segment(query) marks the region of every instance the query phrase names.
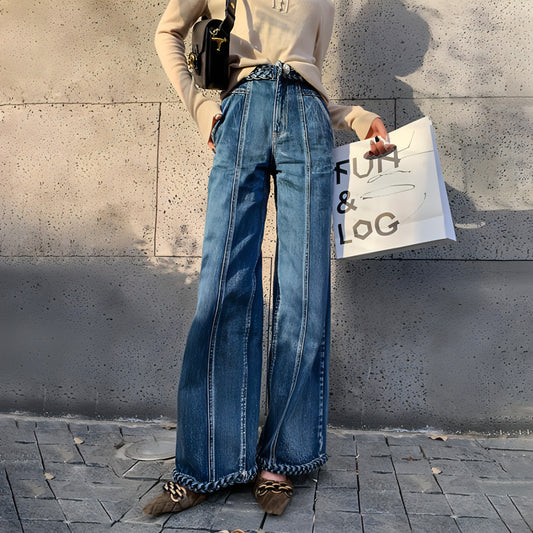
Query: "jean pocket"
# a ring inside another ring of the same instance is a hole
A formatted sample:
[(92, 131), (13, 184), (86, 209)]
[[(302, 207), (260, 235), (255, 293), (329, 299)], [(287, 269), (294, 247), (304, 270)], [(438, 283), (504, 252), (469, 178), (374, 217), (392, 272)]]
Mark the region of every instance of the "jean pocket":
[(215, 145), (216, 147), (217, 141), (217, 134), (224, 119), (224, 115), (222, 115), (215, 123), (212, 128), (211, 133), (211, 139)]

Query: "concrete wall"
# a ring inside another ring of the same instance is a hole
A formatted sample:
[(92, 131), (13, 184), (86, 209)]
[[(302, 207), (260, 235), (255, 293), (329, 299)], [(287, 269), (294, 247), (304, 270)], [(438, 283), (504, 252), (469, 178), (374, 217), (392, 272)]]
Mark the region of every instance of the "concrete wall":
[[(9, 0), (1, 2), (0, 97), (0, 411), (22, 410), (37, 413), (140, 417), (174, 416), (177, 380), (186, 333), (194, 311), (210, 154), (197, 135), (196, 128), (169, 85), (153, 50), (153, 33), (167, 1), (95, 0), (40, 2)], [(532, 310), (533, 274), (531, 231), (533, 201), (531, 171), (533, 88), (531, 69), (533, 23), (529, 0), (481, 0), (473, 5), (455, 0), (337, 0), (336, 26), (324, 70), (324, 81), (333, 100), (359, 103), (380, 113), (391, 129), (427, 114), (434, 122), (458, 238), (457, 244), (433, 246), (376, 260), (333, 260), (333, 326), (330, 422), (357, 427), (435, 427), (451, 430), (513, 430), (533, 428)], [(264, 245), (264, 285), (268, 295), (275, 238), (271, 212)], [(352, 134), (338, 134), (338, 144), (355, 139)]]

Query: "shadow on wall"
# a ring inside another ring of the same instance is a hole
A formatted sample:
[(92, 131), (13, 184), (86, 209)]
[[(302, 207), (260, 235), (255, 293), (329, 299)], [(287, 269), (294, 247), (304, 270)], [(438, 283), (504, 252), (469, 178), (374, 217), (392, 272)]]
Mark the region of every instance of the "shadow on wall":
[(79, 414), (87, 416), (121, 416), (148, 418), (175, 416), (177, 384), (182, 351), (196, 301), (196, 262), (176, 259), (112, 258), (48, 258), (26, 259), (4, 259), (0, 268), (0, 331), (1, 339), (0, 403), (2, 410), (27, 410), (41, 414)]
[[(337, 19), (342, 21), (338, 34), (338, 50), (334, 51), (336, 61), (331, 70), (335, 71), (334, 93), (345, 99), (380, 99), (403, 98), (412, 101), (413, 92), (410, 86), (398, 78), (412, 73), (419, 69), (422, 65), (431, 40), (429, 26), (425, 20), (415, 12), (407, 9), (402, 2), (367, 1), (362, 3), (349, 0), (336, 1)], [(416, 110), (408, 110), (411, 117), (418, 118)]]
[(486, 431), (531, 429), (533, 410), (533, 376), (530, 371), (533, 342), (530, 326), (532, 309), (531, 269), (527, 262), (501, 262), (340, 260), (335, 263), (333, 278), (333, 330), (330, 422), (355, 427), (400, 427), (418, 429), (428, 426), (453, 431), (461, 430)]
[[(427, 425), (448, 429), (520, 429), (530, 425), (533, 401), (530, 369), (531, 335), (527, 321), (533, 310), (529, 263), (446, 261), (442, 259), (530, 259), (528, 239), (532, 211), (517, 196), (516, 189), (526, 184), (525, 161), (521, 155), (517, 165), (519, 175), (511, 177), (503, 194), (512, 209), (502, 209), (486, 189), (476, 194), (487, 182), (496, 181), (505, 162), (493, 114), (449, 107), (447, 103), (421, 110), (414, 101), (412, 87), (398, 79), (421, 68), (431, 39), (428, 25), (418, 13), (408, 10), (402, 2), (366, 2), (358, 4), (345, 0), (336, 3), (342, 26), (338, 37), (340, 61), (334, 93), (343, 99), (394, 99), (396, 128), (433, 112), (440, 118), (443, 165), (454, 219), (459, 223), (457, 244), (387, 256), (388, 261), (366, 260), (343, 260), (335, 262), (333, 272), (333, 333), (331, 376), (331, 422), (358, 427), (404, 426), (416, 429)], [(502, 106), (503, 124), (514, 124), (517, 113)], [(476, 114), (475, 130), (464, 134), (471, 113)], [(389, 259), (418, 257), (430, 261), (400, 262)], [(461, 123), (452, 112), (465, 114)], [(479, 164), (484, 157), (492, 160), (492, 164)], [(476, 135), (487, 141), (481, 148)]]

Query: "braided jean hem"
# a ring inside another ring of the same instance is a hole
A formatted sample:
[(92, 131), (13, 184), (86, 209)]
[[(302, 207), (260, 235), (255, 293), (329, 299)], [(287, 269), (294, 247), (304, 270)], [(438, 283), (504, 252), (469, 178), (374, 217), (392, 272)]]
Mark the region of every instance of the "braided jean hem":
[(252, 470), (240, 472), (236, 472), (227, 475), (215, 481), (203, 482), (196, 480), (196, 478), (180, 472), (175, 468), (173, 472), (173, 480), (181, 486), (198, 493), (212, 493), (233, 485), (243, 483), (247, 483), (253, 480), (257, 476), (258, 468), (259, 467), (255, 466)]
[(327, 454), (323, 454), (308, 463), (301, 465), (297, 465), (277, 464), (273, 461), (258, 457), (257, 461), (260, 469), (279, 474), (294, 475), (303, 475), (311, 472), (322, 466), (329, 458)]

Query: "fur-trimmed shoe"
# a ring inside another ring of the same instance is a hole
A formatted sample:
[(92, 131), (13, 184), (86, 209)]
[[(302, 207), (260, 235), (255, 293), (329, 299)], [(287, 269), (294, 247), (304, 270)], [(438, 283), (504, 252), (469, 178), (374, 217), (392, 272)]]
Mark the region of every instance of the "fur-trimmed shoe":
[(187, 488), (181, 486), (174, 482), (170, 481), (163, 485), (163, 492), (147, 503), (143, 509), (143, 513), (153, 516), (157, 516), (162, 514), (182, 511), (203, 502), (206, 498), (206, 494), (197, 493)]
[(255, 481), (254, 488), (254, 497), (264, 511), (269, 514), (281, 515), (288, 504), (293, 494), (293, 483), (288, 478), (284, 481), (275, 481), (266, 479), (258, 475)]

